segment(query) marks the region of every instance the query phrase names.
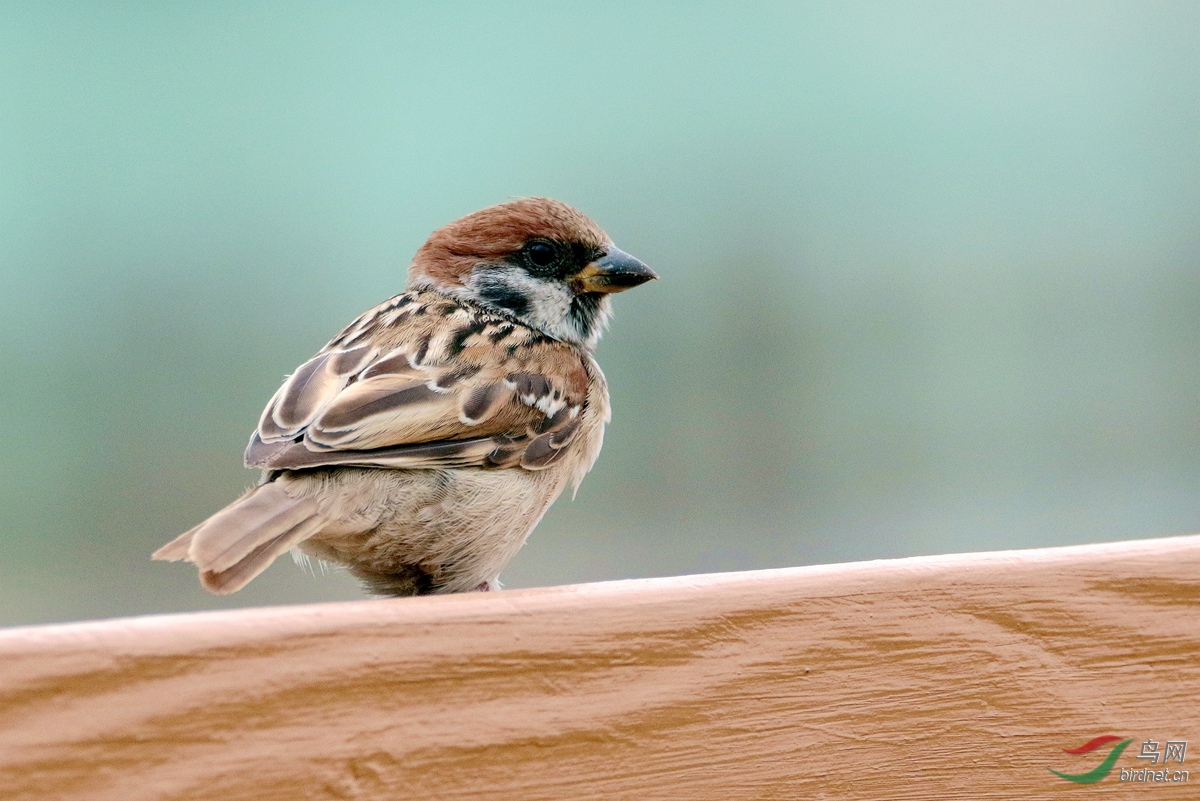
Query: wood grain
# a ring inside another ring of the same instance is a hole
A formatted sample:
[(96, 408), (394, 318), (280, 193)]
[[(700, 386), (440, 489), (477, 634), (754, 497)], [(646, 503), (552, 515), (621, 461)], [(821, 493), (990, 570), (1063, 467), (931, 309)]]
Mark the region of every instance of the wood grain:
[(1135, 756), (1142, 740), (1186, 739), (1200, 764), (1200, 536), (1101, 545), (610, 583), (496, 593), (152, 617), (0, 631), (0, 797), (7, 799), (623, 799), (880, 799), (1195, 798), (1199, 783), (1134, 785), (1110, 777), (1087, 787), (1056, 778), (1046, 768), (1083, 773), (1096, 765), (1107, 749), (1080, 756), (1062, 753), (1102, 733), (1135, 739), (1117, 765), (1146, 768)]

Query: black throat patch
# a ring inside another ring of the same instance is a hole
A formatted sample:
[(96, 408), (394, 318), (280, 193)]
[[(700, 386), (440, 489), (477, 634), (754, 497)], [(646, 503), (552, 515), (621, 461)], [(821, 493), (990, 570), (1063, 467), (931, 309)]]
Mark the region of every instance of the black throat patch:
[(592, 338), (600, 321), (601, 315), (601, 305), (604, 299), (604, 295), (597, 293), (583, 293), (575, 296), (571, 303), (569, 317), (576, 330), (580, 332), (582, 339), (586, 341)]

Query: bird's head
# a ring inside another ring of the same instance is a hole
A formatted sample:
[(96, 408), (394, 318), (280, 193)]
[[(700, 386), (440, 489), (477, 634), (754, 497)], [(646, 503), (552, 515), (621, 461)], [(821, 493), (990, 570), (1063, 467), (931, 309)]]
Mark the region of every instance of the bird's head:
[(418, 251), (409, 270), (408, 289), (432, 289), (477, 304), (517, 320), (552, 337), (589, 349), (594, 347), (610, 315), (610, 296), (658, 277), (644, 263), (617, 248), (598, 225), (581, 212), (561, 202), (545, 198), (525, 198), (483, 209), (461, 218), (435, 231)]

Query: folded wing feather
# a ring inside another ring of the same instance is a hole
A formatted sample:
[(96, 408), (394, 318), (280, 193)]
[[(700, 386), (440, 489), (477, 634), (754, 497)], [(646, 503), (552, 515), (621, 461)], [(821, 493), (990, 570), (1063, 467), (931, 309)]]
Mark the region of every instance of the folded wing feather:
[(336, 341), (291, 375), (268, 404), (246, 453), (247, 466), (269, 469), (300, 469), (337, 465), (422, 468), (477, 466), (492, 467), (517, 463), (529, 470), (545, 469), (557, 459), (573, 438), (586, 397), (587, 375), (581, 360), (568, 348), (551, 347), (518, 362), (521, 369), (510, 371), (486, 360), (495, 353), (473, 347), (471, 335), (458, 337), (459, 346), (454, 358), (425, 342), (418, 361), (403, 343), (382, 353), (362, 345), (339, 348)]

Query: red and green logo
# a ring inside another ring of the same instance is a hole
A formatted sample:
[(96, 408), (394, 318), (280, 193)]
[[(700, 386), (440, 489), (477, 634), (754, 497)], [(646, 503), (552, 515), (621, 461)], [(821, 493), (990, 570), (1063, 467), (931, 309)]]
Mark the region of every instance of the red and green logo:
[(1070, 749), (1062, 749), (1064, 753), (1076, 755), (1090, 753), (1114, 742), (1107, 755), (1095, 768), (1084, 773), (1074, 774), (1063, 773), (1050, 768), (1050, 772), (1061, 778), (1074, 783), (1085, 784), (1098, 782), (1107, 776), (1112, 770), (1117, 760), (1133, 739), (1125, 739), (1112, 735), (1104, 735), (1095, 738), (1076, 748)]

